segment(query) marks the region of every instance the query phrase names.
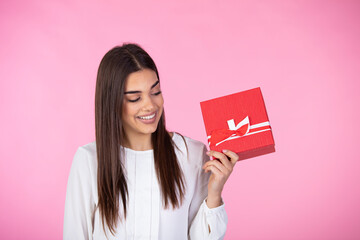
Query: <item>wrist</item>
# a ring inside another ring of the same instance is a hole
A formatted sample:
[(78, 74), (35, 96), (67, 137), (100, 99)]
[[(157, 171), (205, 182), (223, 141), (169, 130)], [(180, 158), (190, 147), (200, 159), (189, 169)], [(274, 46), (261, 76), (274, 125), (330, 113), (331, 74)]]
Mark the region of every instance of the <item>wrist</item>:
[(223, 204), (222, 201), (221, 195), (208, 195), (207, 200), (206, 198), (206, 203), (208, 207), (209, 208), (213, 208), (221, 206)]

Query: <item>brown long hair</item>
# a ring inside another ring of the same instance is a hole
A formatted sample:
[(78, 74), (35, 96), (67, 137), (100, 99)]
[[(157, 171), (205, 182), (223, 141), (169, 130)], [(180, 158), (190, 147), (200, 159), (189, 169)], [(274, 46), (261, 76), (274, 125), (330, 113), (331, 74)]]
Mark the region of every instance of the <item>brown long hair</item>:
[[(98, 71), (96, 84), (95, 101), (95, 116), (96, 144), (98, 167), (97, 171), (98, 205), (103, 226), (105, 231), (106, 224), (113, 235), (116, 231), (116, 227), (118, 219), (123, 219), (119, 215), (119, 196), (121, 196), (124, 215), (126, 219), (127, 211), (128, 188), (124, 168), (121, 161), (120, 146), (124, 144), (124, 132), (122, 122), (122, 105), (124, 97), (124, 90), (125, 82), (129, 74), (146, 68), (155, 71), (158, 79), (160, 82), (158, 71), (153, 60), (146, 51), (136, 44), (124, 44), (113, 48), (107, 52), (101, 61)], [(163, 111), (156, 130), (151, 137), (153, 149), (155, 166), (157, 177), (160, 184), (163, 203), (167, 209), (171, 203), (174, 209), (182, 205), (185, 192), (185, 181), (175, 153), (175, 145), (170, 135), (165, 126), (165, 116)]]

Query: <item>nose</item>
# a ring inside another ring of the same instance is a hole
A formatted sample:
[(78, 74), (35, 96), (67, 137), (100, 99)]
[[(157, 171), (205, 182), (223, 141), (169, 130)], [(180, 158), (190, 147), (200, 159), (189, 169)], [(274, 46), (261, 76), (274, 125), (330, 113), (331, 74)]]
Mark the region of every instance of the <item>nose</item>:
[(144, 103), (143, 106), (143, 111), (151, 112), (152, 111), (155, 109), (155, 104), (151, 96), (147, 96), (146, 98), (145, 96), (143, 103)]

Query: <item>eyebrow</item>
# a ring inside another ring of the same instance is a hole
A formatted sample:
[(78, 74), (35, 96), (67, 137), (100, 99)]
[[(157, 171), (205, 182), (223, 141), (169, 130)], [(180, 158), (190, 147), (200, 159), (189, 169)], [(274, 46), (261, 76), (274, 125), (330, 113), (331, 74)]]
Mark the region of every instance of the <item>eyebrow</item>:
[[(141, 93), (141, 91), (128, 91), (123, 94), (128, 94)], [(151, 87), (152, 90), (158, 83), (159, 85), (159, 79), (158, 81), (154, 83)]]

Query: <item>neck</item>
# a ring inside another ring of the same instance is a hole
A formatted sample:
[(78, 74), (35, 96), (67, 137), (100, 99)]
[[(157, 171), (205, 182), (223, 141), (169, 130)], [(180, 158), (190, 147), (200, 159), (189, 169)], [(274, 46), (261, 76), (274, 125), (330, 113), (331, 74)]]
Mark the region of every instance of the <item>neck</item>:
[(124, 139), (124, 147), (126, 147), (136, 151), (144, 151), (153, 149), (152, 143), (151, 140), (151, 134), (138, 134), (140, 135), (135, 134), (130, 136), (127, 135), (127, 133)]

